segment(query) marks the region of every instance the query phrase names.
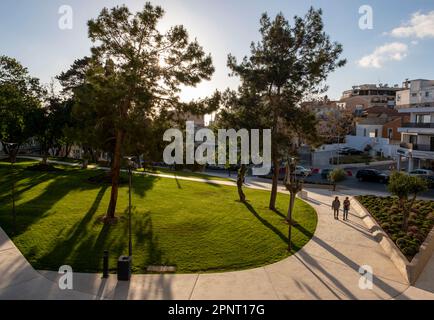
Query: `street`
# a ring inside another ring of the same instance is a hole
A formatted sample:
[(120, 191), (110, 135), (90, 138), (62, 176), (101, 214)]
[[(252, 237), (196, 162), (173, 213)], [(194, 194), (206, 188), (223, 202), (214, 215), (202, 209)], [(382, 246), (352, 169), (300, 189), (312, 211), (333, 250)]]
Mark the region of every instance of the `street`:
[[(366, 192), (366, 194), (374, 194), (377, 192), (382, 193), (387, 192), (387, 185), (379, 183), (371, 182), (360, 182), (355, 178), (356, 172), (362, 168), (347, 167), (343, 170), (352, 172), (352, 176), (347, 176), (346, 180), (338, 184), (344, 187), (356, 190), (362, 190)], [(318, 173), (310, 176), (305, 179), (305, 183), (317, 183), (326, 184), (328, 180), (320, 178), (322, 174)], [(211, 170), (207, 169), (204, 173), (217, 176), (225, 177), (229, 177), (229, 174), (227, 170)], [(434, 189), (431, 189), (428, 191), (420, 194), (420, 197), (434, 199)], [(376, 166), (368, 166), (364, 168), (375, 169), (385, 171), (389, 169), (387, 165), (378, 165)], [(247, 181), (252, 181), (257, 180), (262, 182), (267, 181), (271, 182), (271, 179), (252, 177), (247, 177)], [(237, 175), (237, 171), (231, 171), (230, 178), (236, 179)]]

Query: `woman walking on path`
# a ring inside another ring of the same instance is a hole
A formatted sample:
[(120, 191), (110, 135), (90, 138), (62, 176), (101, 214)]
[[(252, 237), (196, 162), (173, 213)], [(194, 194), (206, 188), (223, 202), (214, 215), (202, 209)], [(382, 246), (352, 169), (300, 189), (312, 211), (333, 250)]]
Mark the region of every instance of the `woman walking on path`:
[(338, 197), (335, 197), (335, 199), (332, 203), (332, 207), (334, 214), (334, 218), (338, 220), (339, 220), (339, 213), (340, 205), (341, 205), (340, 201)]

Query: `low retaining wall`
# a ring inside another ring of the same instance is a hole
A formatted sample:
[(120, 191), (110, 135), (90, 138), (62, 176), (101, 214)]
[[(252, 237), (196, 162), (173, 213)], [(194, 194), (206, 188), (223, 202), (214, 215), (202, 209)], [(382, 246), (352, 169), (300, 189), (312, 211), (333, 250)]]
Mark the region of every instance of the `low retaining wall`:
[(434, 251), (434, 228), (431, 230), (423, 244), (422, 244), (418, 253), (410, 263), (395, 244), (363, 205), (361, 205), (357, 199), (353, 197), (352, 200), (352, 207), (362, 219), (365, 224), (386, 253), (409, 284), (412, 285), (416, 282), (421, 273), (430, 259)]
[(344, 164), (340, 164), (335, 166), (343, 169), (346, 168), (362, 168), (374, 166), (386, 165), (390, 165), (396, 163), (392, 160), (387, 160), (383, 161), (373, 161), (368, 163), (370, 164), (362, 163)]

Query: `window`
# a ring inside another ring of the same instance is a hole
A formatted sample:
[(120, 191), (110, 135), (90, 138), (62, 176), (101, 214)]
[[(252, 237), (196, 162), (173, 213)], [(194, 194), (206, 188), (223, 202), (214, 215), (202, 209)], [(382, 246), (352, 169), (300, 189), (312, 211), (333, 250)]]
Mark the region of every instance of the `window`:
[(401, 101), (401, 96), (399, 93), (397, 96), (397, 100), (398, 102)]
[(363, 136), (365, 136), (366, 138), (367, 134), (367, 130), (365, 127), (364, 130)]
[(429, 114), (417, 114), (416, 117), (416, 123), (430, 123), (430, 118), (431, 118)]
[(389, 139), (392, 139), (393, 137), (393, 129), (392, 128), (388, 128), (387, 131), (387, 135)]
[(375, 129), (375, 138), (379, 137), (378, 136), (378, 129)]
[(417, 142), (417, 136), (415, 135), (410, 135), (409, 139), (409, 143), (414, 144), (418, 143)]
[(430, 95), (428, 91), (426, 92), (425, 93), (425, 97), (427, 97), (427, 99)]
[(417, 93), (412, 93), (411, 96), (413, 97), (417, 97)]

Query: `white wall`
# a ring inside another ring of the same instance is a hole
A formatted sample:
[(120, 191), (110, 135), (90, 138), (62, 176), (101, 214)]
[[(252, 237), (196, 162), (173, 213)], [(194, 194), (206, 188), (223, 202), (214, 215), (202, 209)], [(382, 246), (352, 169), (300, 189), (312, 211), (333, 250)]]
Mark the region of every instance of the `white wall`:
[(371, 145), (374, 151), (379, 152), (383, 152), (384, 156), (389, 157), (396, 157), (396, 150), (400, 147), (397, 145), (389, 144), (389, 139), (383, 138), (374, 138), (359, 136), (346, 136), (346, 142), (347, 146), (360, 150), (364, 150), (367, 145)]
[(316, 151), (318, 152), (331, 151), (335, 151), (346, 146), (346, 144), (344, 143), (340, 144), (326, 144), (319, 147)]
[(317, 151), (312, 153), (312, 166), (315, 167), (329, 167), (330, 165), (330, 159), (334, 157), (336, 154), (336, 152), (334, 151)]
[(407, 90), (399, 91), (398, 91), (396, 95), (397, 95), (396, 100), (396, 104), (398, 107), (402, 105), (409, 105), (410, 103), (410, 91), (408, 88)]
[(378, 130), (378, 137), (380, 137), (382, 136), (382, 132), (383, 126), (381, 125), (373, 125), (361, 124), (357, 124), (356, 127), (356, 135), (358, 136), (365, 137), (364, 132), (366, 128), (366, 137), (370, 137), (370, 134), (375, 135), (375, 130)]

